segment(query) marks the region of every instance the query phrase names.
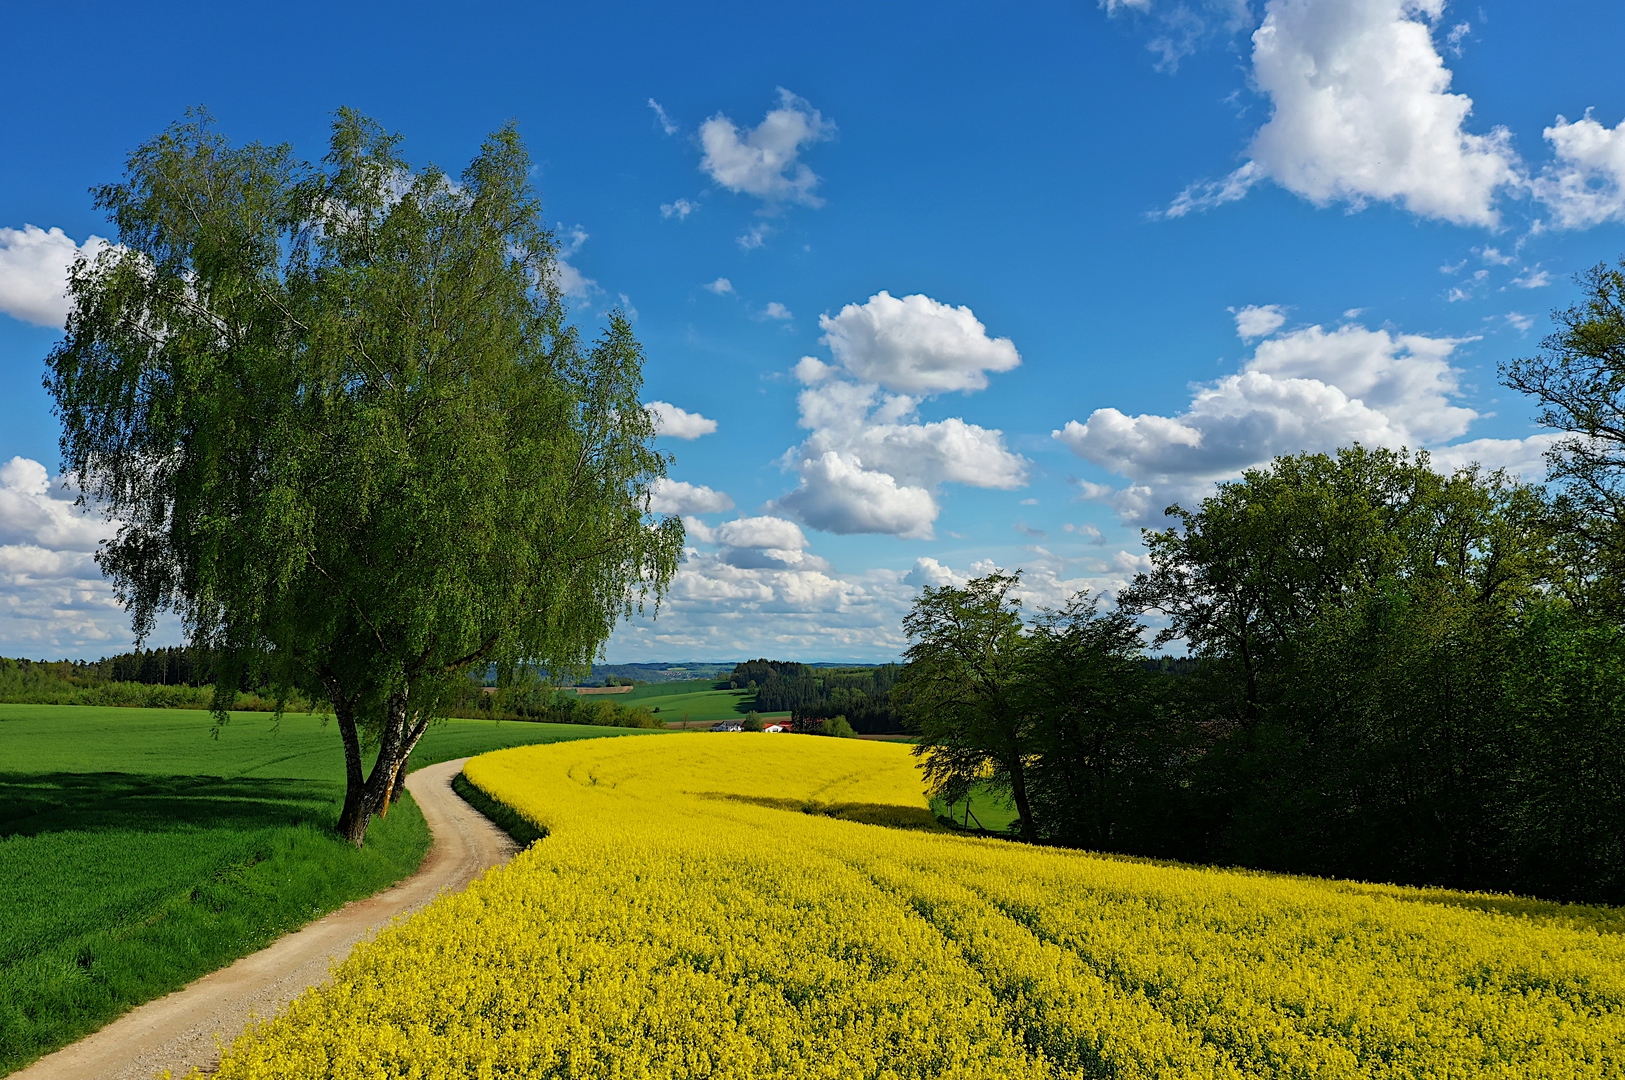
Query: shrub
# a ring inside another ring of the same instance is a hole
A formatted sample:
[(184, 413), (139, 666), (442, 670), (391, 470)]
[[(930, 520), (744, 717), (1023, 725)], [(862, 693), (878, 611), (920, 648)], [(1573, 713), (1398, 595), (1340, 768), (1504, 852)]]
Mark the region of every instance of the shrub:
[(838, 715), (822, 722), (817, 733), (826, 736), (842, 738), (856, 738), (856, 733), (844, 715)]

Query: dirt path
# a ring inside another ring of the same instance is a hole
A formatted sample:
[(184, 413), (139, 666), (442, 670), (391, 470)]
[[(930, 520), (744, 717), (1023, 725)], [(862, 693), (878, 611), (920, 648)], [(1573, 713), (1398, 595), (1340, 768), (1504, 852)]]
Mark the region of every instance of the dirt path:
[(467, 758), (424, 768), (407, 776), (407, 787), (422, 810), (434, 843), (416, 875), (370, 898), (354, 902), (252, 954), (165, 997), (136, 1008), (100, 1030), (14, 1074), (8, 1080), (150, 1080), (167, 1068), (178, 1078), (195, 1068), (211, 1071), (218, 1066), (219, 1045), (235, 1039), (252, 1017), (271, 1017), (306, 988), (326, 980), (331, 965), (397, 915), (417, 909), (445, 890), (458, 890), (486, 869), (506, 862), (517, 849), (513, 841), (455, 794), (449, 785)]

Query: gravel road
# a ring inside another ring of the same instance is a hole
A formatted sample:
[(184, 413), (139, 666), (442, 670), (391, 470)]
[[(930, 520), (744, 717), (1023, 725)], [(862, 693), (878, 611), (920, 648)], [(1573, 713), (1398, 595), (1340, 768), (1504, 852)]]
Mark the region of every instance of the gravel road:
[(407, 787), (422, 810), (433, 837), (433, 845), (415, 876), (374, 896), (351, 903), (266, 947), (165, 997), (137, 1007), (95, 1033), (13, 1074), (8, 1080), (150, 1080), (167, 1068), (179, 1079), (196, 1067), (208, 1073), (217, 1068), (221, 1045), (228, 1045), (252, 1019), (273, 1016), (304, 989), (325, 981), (331, 966), (395, 917), (424, 906), (443, 891), (460, 889), (487, 869), (505, 863), (517, 850), (513, 841), (454, 793), (450, 784), (467, 758), (423, 768), (407, 776)]

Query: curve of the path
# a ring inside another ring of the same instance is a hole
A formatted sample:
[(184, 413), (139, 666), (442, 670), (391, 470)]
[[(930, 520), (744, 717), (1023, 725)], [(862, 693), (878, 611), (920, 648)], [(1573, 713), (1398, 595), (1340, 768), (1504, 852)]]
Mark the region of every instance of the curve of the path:
[(513, 841), (465, 802), (451, 789), (451, 781), (461, 770), (466, 758), (423, 768), (409, 775), (406, 784), (423, 813), (433, 838), (432, 847), (414, 876), (369, 898), (356, 901), (175, 992), (135, 1008), (93, 1034), (13, 1074), (8, 1080), (149, 1080), (167, 1069), (180, 1078), (195, 1068), (211, 1073), (218, 1065), (221, 1047), (229, 1044), (252, 1019), (272, 1017), (303, 990), (326, 980), (331, 966), (395, 917), (422, 907), (444, 891), (460, 889), (484, 871), (507, 861), (517, 849)]

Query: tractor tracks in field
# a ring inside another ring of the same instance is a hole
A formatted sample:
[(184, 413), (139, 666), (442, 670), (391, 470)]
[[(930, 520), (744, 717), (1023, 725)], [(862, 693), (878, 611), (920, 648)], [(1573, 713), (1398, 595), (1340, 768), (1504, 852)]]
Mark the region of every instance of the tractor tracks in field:
[(407, 776), (407, 787), (422, 811), (432, 835), (432, 847), (415, 875), (373, 896), (353, 902), (251, 954), (164, 997), (136, 1007), (98, 1031), (12, 1074), (7, 1080), (150, 1080), (168, 1068), (177, 1079), (198, 1068), (208, 1074), (217, 1068), (222, 1046), (228, 1046), (252, 1020), (273, 1017), (304, 989), (324, 982), (332, 966), (396, 917), (419, 909), (443, 892), (459, 890), (489, 868), (503, 864), (518, 850), (514, 841), (456, 794), (450, 784), (467, 759), (463, 758), (423, 768)]

